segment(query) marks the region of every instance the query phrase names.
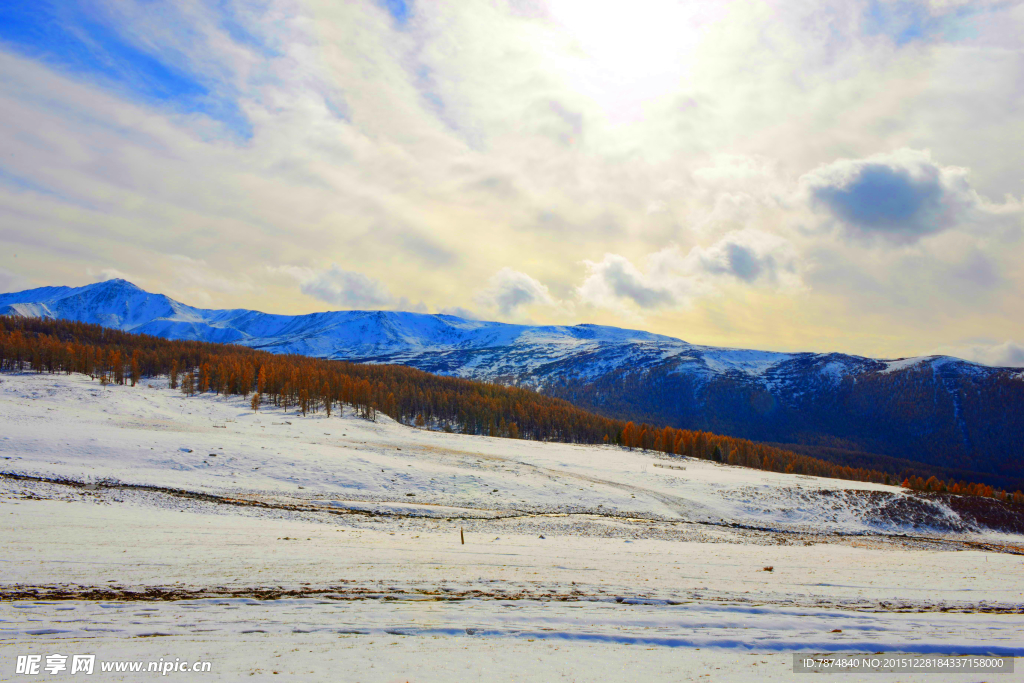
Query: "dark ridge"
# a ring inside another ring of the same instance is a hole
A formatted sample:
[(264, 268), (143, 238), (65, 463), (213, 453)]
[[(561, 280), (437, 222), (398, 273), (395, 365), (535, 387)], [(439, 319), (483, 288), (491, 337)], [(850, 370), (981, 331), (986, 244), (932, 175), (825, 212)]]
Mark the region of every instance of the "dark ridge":
[(910, 476), (918, 476), (926, 478), (933, 475), (945, 480), (958, 480), (975, 481), (994, 486), (1004, 486), (1008, 489), (1024, 489), (1024, 478), (1000, 477), (985, 472), (937, 466), (930, 466), (919, 461), (875, 453), (869, 453), (832, 447), (789, 443), (771, 443), (772, 446), (841, 465), (867, 468), (896, 473), (901, 480)]

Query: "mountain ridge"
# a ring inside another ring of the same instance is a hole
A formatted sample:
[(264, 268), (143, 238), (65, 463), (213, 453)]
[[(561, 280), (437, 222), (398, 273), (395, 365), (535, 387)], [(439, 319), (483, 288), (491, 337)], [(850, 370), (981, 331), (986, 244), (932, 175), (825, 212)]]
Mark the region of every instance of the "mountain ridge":
[[(125, 280), (114, 279), (80, 287), (52, 286), (0, 295), (0, 315), (20, 315), (94, 322), (112, 328), (170, 338), (236, 343), (257, 348), (315, 356), (380, 362), (381, 353), (426, 352), (507, 347), (511, 342), (576, 344), (582, 352), (593, 350), (585, 343), (667, 344), (677, 351), (715, 352), (704, 360), (710, 372), (742, 371), (752, 375), (764, 373), (782, 362), (796, 358), (827, 358), (838, 365), (821, 368), (825, 374), (842, 373), (841, 363), (868, 364), (882, 371), (890, 371), (900, 364), (954, 362), (983, 369), (991, 367), (949, 356), (935, 355), (904, 358), (882, 359), (836, 352), (780, 352), (693, 344), (680, 339), (640, 330), (590, 324), (541, 326), (473, 320), (451, 315), (373, 310), (328, 311), (297, 315), (274, 314), (248, 309), (203, 309), (182, 303), (163, 295), (148, 292)], [(335, 346), (310, 342), (347, 325), (355, 328), (351, 334), (335, 336)], [(434, 332), (429, 344), (422, 341), (423, 331)], [(111, 303), (124, 311), (125, 316), (112, 309)]]
[(0, 314), (76, 320), (158, 337), (238, 344), (261, 350), (359, 362), (403, 364), (434, 373), (523, 386), (545, 392), (606, 416), (708, 431), (761, 441), (884, 455), (959, 470), (1024, 479), (1024, 373), (1021, 368), (990, 367), (947, 356), (878, 359), (841, 353), (788, 353), (698, 345), (664, 335), (599, 325), (537, 326), (463, 319), (452, 315), (381, 311), (334, 311), (288, 316), (244, 309), (201, 309), (144, 290), (124, 280), (111, 280), (82, 287), (46, 287), (0, 295)]

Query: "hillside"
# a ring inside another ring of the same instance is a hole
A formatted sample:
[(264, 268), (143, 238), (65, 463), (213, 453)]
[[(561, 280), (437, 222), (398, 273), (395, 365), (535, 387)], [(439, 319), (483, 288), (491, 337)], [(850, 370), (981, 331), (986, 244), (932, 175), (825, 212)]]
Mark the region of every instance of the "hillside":
[(618, 370), (593, 381), (566, 380), (547, 387), (547, 392), (598, 413), (631, 419), (679, 425), (779, 444), (810, 455), (857, 466), (901, 470), (900, 463), (915, 462), (945, 470), (950, 477), (980, 480), (1012, 487), (1024, 486), (1024, 375), (1015, 369), (986, 368), (946, 357), (914, 358), (892, 370), (879, 361), (861, 361), (859, 370), (832, 376), (828, 367), (838, 361), (821, 358), (794, 359), (769, 370), (763, 383), (737, 374), (723, 375), (704, 380), (680, 369), (673, 361), (642, 371)]
[[(27, 369), (46, 374), (85, 374), (101, 383), (136, 386), (140, 381), (160, 376), (168, 377), (170, 387), (190, 397), (208, 393), (247, 397), (254, 412), (268, 405), (285, 408), (298, 407), (300, 414), (341, 411), (348, 405), (370, 420), (380, 412), (402, 423), (444, 431), (542, 441), (614, 445), (695, 457), (765, 470), (888, 483), (891, 474), (862, 468), (844, 467), (781, 449), (727, 436), (617, 420), (592, 414), (566, 401), (522, 388), (437, 375), (398, 365), (362, 364), (264, 352), (233, 345), (178, 341), (120, 331), (89, 323), (0, 316), (0, 372), (20, 373)], [(941, 482), (908, 473), (897, 476), (896, 482), (909, 475), (908, 486), (919, 490), (946, 491), (1006, 499), (1008, 494), (974, 482)], [(1020, 504), (1023, 494), (1014, 493), (1011, 498)]]
[(142, 659), (145, 643), (167, 643), (171, 656), (200, 651), (222, 672), (308, 675), (311, 658), (336, 671), (353, 672), (352, 653), (372, 653), (377, 670), (361, 664), (360, 680), (464, 680), (441, 666), (470, 659), (480, 665), (478, 680), (494, 680), (496, 670), (519, 673), (515, 654), (543, 652), (545, 661), (576, 661), (590, 679), (634, 681), (638, 672), (676, 680), (682, 671), (737, 670), (735, 681), (770, 670), (769, 680), (792, 680), (792, 652), (1022, 653), (1020, 539), (1020, 511), (989, 499), (912, 492), (898, 487), (763, 471), (612, 446), (538, 442), (414, 429), (379, 415), (370, 421), (348, 406), (330, 415), (268, 405), (255, 412), (246, 397), (209, 392), (188, 397), (161, 378), (121, 385), (83, 375), (24, 372), (0, 376), (0, 526), (2, 642), (63, 653), (71, 640), (103, 659)]
[(944, 356), (885, 360), (838, 354), (801, 353), (791, 354), (702, 346), (651, 333), (590, 325), (537, 327), (467, 320), (451, 316), (375, 311), (343, 311), (287, 317), (246, 310), (206, 310), (187, 306), (162, 295), (148, 293), (121, 279), (78, 288), (50, 287), (0, 296), (0, 314), (93, 322), (116, 329), (170, 338), (232, 343), (269, 351), (362, 362), (403, 364), (433, 373), (527, 386), (609, 417), (719, 433), (746, 439), (796, 445), (816, 457), (831, 458), (838, 450), (870, 456), (842, 462), (863, 467), (878, 456), (940, 468), (951, 477), (971, 479), (1009, 488), (1024, 487), (1024, 373), (1018, 368), (991, 368)]

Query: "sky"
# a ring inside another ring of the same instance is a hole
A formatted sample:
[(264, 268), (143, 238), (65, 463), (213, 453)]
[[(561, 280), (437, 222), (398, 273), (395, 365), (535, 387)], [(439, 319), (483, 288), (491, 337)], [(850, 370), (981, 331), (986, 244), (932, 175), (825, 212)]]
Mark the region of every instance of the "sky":
[(118, 276), (195, 306), (293, 314), (342, 309), (407, 310), (530, 324), (596, 323), (654, 331), (695, 343), (785, 351), (837, 351), (879, 357), (946, 353), (993, 365), (1024, 363), (1024, 2), (939, 0), (675, 1), (590, 2), (585, 0), (308, 0), (8, 0), (0, 6), (0, 292), (46, 285), (82, 285)]

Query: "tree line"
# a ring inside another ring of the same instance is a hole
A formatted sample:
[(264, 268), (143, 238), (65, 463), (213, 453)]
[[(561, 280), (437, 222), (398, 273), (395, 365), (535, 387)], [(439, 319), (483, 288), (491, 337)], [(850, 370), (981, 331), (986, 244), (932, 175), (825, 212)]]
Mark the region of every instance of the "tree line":
[(135, 385), (145, 377), (168, 376), (171, 386), (190, 396), (209, 392), (247, 397), (253, 410), (269, 405), (308, 414), (324, 413), (329, 416), (346, 405), (368, 420), (382, 413), (401, 423), (466, 434), (584, 444), (608, 444), (693, 457), (762, 470), (904, 486), (912, 489), (991, 497), (1024, 505), (1024, 493), (1010, 493), (981, 484), (916, 477), (900, 477), (877, 470), (844, 466), (761, 443), (699, 431), (623, 421), (590, 413), (564, 400), (522, 388), (436, 375), (404, 366), (353, 363), (294, 355), (280, 355), (239, 346), (138, 335), (88, 323), (0, 316), (0, 372), (77, 373), (88, 375), (102, 383)]

